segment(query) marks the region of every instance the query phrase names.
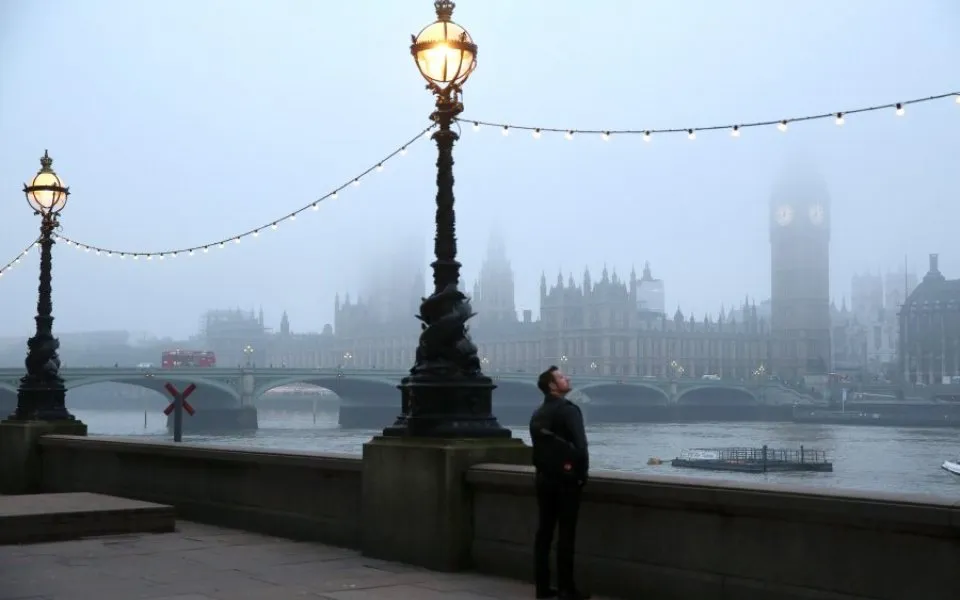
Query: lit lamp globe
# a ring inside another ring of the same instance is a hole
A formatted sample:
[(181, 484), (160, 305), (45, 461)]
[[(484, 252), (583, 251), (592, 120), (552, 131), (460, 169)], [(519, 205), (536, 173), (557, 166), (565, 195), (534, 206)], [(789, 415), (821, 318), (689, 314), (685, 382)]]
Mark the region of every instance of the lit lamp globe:
[(455, 3), (449, 0), (437, 0), (435, 4), (437, 20), (412, 38), (411, 52), (419, 70), (430, 86), (440, 93), (459, 90), (476, 67), (477, 46), (465, 29), (451, 20)]
[(69, 194), (69, 190), (63, 183), (57, 174), (53, 171), (52, 166), (53, 161), (46, 150), (44, 156), (40, 159), (41, 167), (30, 184), (24, 184), (23, 190), (29, 204), (38, 215), (49, 216), (56, 215), (65, 207)]

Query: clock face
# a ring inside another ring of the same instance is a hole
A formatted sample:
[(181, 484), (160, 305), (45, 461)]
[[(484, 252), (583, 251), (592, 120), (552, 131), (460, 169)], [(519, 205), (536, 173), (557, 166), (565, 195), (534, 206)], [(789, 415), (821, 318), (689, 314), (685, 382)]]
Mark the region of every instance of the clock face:
[(775, 216), (776, 221), (779, 225), (784, 226), (789, 225), (792, 221), (794, 216), (794, 212), (792, 207), (788, 205), (781, 205), (776, 209)]
[(812, 224), (819, 225), (823, 223), (825, 215), (824, 209), (822, 205), (818, 203), (810, 207), (809, 212), (809, 218)]

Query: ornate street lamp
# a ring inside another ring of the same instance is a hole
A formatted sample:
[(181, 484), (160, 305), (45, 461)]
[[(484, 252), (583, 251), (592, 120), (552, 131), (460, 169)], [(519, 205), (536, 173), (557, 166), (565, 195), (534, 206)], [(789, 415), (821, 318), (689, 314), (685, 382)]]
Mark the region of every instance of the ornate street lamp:
[(59, 225), (57, 217), (66, 204), (70, 192), (52, 168), (53, 161), (46, 152), (40, 160), (42, 166), (30, 184), (25, 184), (23, 190), (29, 204), (36, 214), (41, 216), (40, 237), (38, 241), (40, 248), (40, 270), (35, 335), (28, 340), (28, 351), (25, 363), (27, 374), (21, 378), (18, 393), (18, 403), (15, 413), (9, 417), (13, 420), (74, 421), (74, 416), (69, 413), (65, 406), (66, 389), (62, 378), (59, 374), (60, 360), (58, 356), (59, 342), (52, 334), (52, 260), (53, 232)]
[(249, 344), (244, 347), (243, 351), (245, 356), (246, 362), (246, 367), (250, 368), (251, 364), (251, 357), (254, 352), (254, 348)]
[(463, 110), (460, 91), (476, 66), (477, 46), (465, 29), (451, 20), (455, 4), (449, 0), (436, 0), (435, 5), (437, 20), (412, 38), (411, 54), (429, 89), (436, 97), (435, 109), (431, 116), (437, 127), (432, 136), (438, 147), (437, 174), (435, 260), (431, 265), (433, 269), (434, 291), (420, 305), (421, 332), (414, 365), (401, 383), (402, 413), (394, 425), (384, 430), (384, 435), (407, 435), (433, 437), (511, 437), (511, 432), (501, 426), (492, 413), (492, 392), (495, 387), (491, 379), (483, 374), (477, 347), (469, 337), (467, 322), (475, 314), (467, 298), (458, 288), (461, 264), (457, 261), (454, 200), (453, 147), (459, 135), (451, 128), (455, 119)]

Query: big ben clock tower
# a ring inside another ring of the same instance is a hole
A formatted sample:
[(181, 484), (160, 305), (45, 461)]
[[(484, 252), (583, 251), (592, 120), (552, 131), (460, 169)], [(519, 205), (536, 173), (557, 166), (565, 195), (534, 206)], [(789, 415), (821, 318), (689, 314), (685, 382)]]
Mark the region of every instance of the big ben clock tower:
[(795, 182), (778, 187), (772, 196), (770, 206), (771, 275), (771, 359), (773, 372), (788, 381), (797, 381), (809, 376), (826, 375), (831, 367), (831, 333), (829, 279), (829, 249), (830, 227), (829, 199), (825, 187), (813, 175), (810, 180)]

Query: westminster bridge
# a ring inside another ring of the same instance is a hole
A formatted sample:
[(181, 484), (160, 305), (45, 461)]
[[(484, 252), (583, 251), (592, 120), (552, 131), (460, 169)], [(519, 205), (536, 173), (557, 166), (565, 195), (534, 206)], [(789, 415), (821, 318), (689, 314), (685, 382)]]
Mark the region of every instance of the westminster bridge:
[[(270, 405), (260, 397), (273, 388), (299, 383), (317, 386), (331, 391), (340, 398), (340, 423), (346, 425), (382, 424), (395, 416), (400, 404), (400, 395), (396, 388), (405, 371), (356, 369), (230, 368), (147, 369), (123, 367), (65, 368), (60, 371), (68, 390), (100, 383), (121, 383), (139, 386), (165, 394), (164, 387), (169, 382), (181, 389), (192, 383), (197, 387), (189, 401), (200, 412), (251, 411), (256, 403), (261, 407)], [(662, 411), (684, 406), (698, 414), (739, 407), (788, 406), (812, 401), (809, 397), (773, 381), (737, 381), (690, 379), (660, 379), (640, 377), (584, 376), (576, 378), (573, 397), (584, 406), (589, 418), (619, 421), (634, 421), (636, 411)], [(535, 387), (535, 375), (530, 373), (496, 373), (490, 375), (497, 387), (494, 391), (494, 412), (503, 420), (513, 423), (525, 421), (542, 396)], [(16, 403), (16, 391), (23, 369), (0, 369), (0, 410), (12, 409)]]

